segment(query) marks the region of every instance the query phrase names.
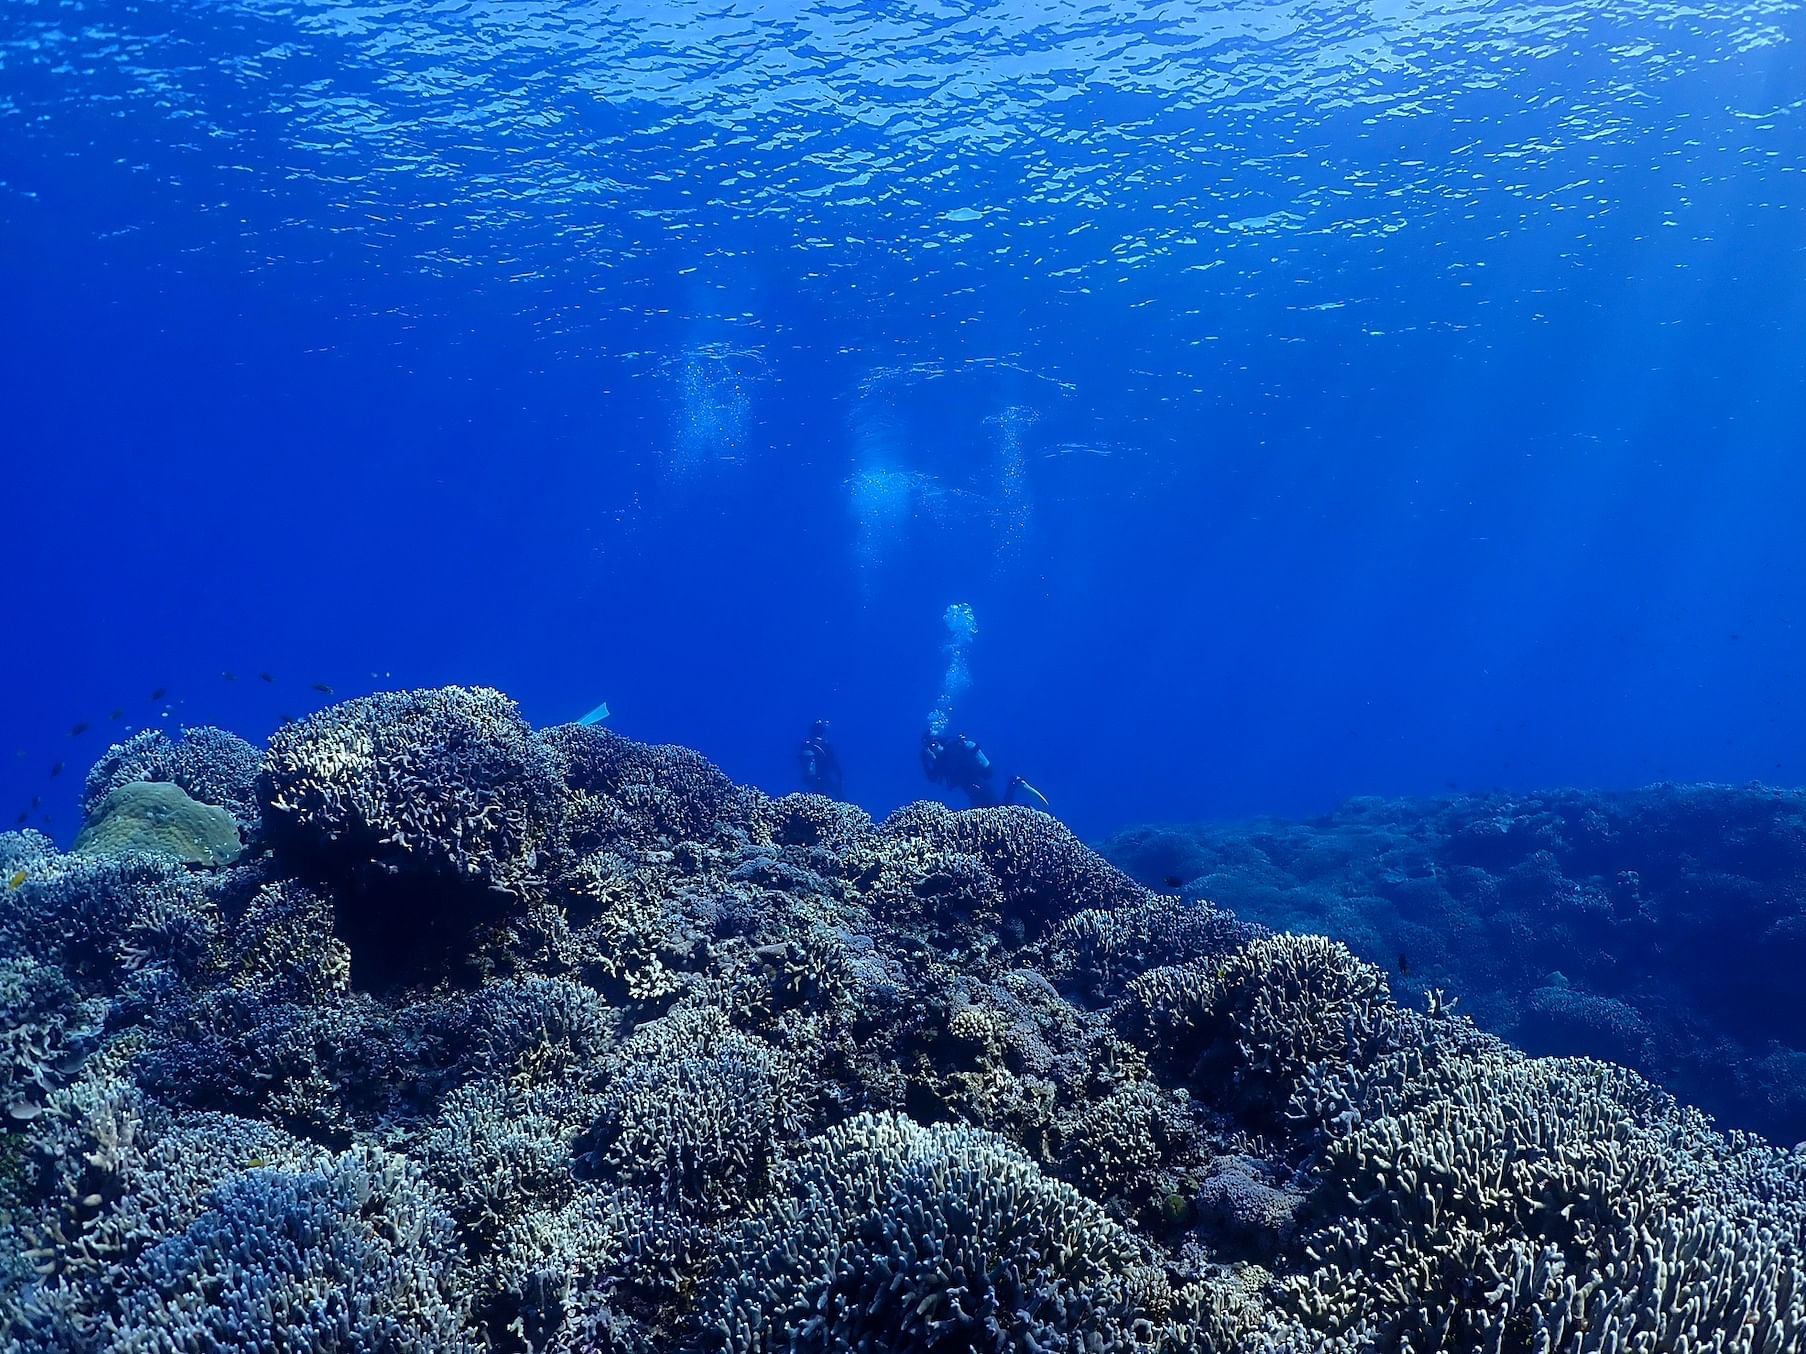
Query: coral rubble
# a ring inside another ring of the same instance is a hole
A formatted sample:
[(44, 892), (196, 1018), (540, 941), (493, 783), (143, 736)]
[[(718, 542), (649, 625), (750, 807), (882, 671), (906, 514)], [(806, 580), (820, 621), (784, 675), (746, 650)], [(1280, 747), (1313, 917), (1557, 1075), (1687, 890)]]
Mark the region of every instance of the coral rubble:
[(247, 847), (237, 862), (176, 861), (128, 837), (66, 856), (39, 834), (0, 835), (0, 867), (21, 883), (0, 899), (0, 1074), (7, 1103), (0, 1141), (0, 1341), (19, 1354), (71, 1350), (920, 1351), (1793, 1350), (1806, 1343), (1806, 1157), (1712, 1125), (1633, 1072), (1596, 1061), (1529, 1058), (1448, 1011), (1400, 1007), (1380, 970), (1330, 939), (1265, 931), (1214, 907), (1149, 894), (1031, 810), (908, 808), (879, 825), (849, 805), (738, 788), (697, 755), (571, 726), (535, 733), (498, 692), (451, 688), (350, 701), (276, 735), (245, 802), (243, 756), (223, 736), (174, 761), (162, 745), (114, 749), (91, 780), (95, 808), (125, 785), (166, 781), (233, 816)]

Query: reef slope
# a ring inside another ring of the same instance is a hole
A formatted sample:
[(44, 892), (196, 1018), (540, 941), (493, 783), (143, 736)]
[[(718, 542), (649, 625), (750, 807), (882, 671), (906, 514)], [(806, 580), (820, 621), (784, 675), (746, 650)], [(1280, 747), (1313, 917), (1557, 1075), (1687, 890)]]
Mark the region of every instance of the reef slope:
[(1137, 828), (1103, 845), (1104, 856), (1143, 882), (1184, 888), (1265, 926), (1332, 935), (1363, 958), (1393, 971), (1411, 992), (1442, 987), (1482, 1026), (1532, 1053), (1586, 1055), (1630, 1066), (1725, 1123), (1789, 1144), (1806, 1140), (1806, 1005), (1798, 998), (1806, 961), (1806, 793), (1755, 786), (1658, 785), (1635, 791), (1473, 795), (1433, 801), (1362, 798), (1315, 820)]
[(167, 781), (230, 814), (245, 838), (234, 864), (205, 869), (134, 849), (65, 855), (36, 833), (1, 836), (0, 1038), (6, 1130), (0, 1138), (0, 1308), (7, 1350), (685, 1351), (700, 1350), (1794, 1350), (1806, 1345), (1806, 1157), (1713, 1126), (1634, 1073), (1596, 1061), (1527, 1058), (1433, 1003), (1427, 1015), (1397, 1005), (1380, 970), (1322, 937), (1269, 933), (1216, 909), (1147, 893), (1039, 813), (913, 806), (878, 824), (843, 803), (739, 788), (696, 754), (569, 726), (534, 732), (498, 692), (449, 688), (353, 700), (279, 732), (261, 758), (214, 730), (170, 746), (114, 749), (95, 774), (93, 803), (138, 780)]

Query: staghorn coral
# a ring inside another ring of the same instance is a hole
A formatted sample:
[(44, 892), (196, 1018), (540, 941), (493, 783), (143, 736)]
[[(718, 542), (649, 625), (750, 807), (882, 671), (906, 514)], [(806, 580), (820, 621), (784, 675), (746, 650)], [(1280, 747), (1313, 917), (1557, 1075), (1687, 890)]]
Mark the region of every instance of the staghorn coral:
[(0, 1318), (11, 1318), (23, 1348), (74, 1348), (108, 1321), (109, 1306), (125, 1271), (144, 1250), (182, 1231), (209, 1208), (214, 1189), (246, 1171), (266, 1165), (302, 1170), (320, 1160), (308, 1147), (264, 1122), (208, 1113), (171, 1114), (132, 1085), (112, 1053), (102, 1055), (75, 1083), (51, 1095), (28, 1140), (18, 1178), (0, 1205), (32, 1266), (29, 1281), (0, 1298)]
[(560, 1208), (526, 1212), (497, 1239), (484, 1260), (481, 1304), (501, 1348), (525, 1347), (557, 1354), (648, 1354), (665, 1345), (654, 1339), (641, 1315), (657, 1320), (656, 1279), (649, 1283), (647, 1260), (677, 1253), (662, 1233), (659, 1214), (636, 1192), (602, 1186), (584, 1189)]
[(1119, 998), (1127, 982), (1152, 968), (1185, 964), (1224, 954), (1258, 935), (1258, 930), (1206, 902), (1188, 903), (1170, 897), (1147, 896), (1110, 908), (1092, 908), (1071, 915), (1055, 927), (1042, 946), (1045, 970), (1059, 985), (1099, 1004)]
[(782, 846), (818, 848), (828, 857), (843, 855), (856, 843), (875, 829), (870, 816), (855, 805), (817, 794), (795, 793), (761, 803), (758, 817), (771, 840)]
[(332, 906), (312, 891), (291, 881), (278, 881), (260, 888), (228, 931), (226, 966), (228, 980), (237, 988), (272, 1000), (318, 1003), (348, 991), (350, 980), (350, 953), (344, 941), (334, 934)]
[(709, 1054), (630, 1061), (610, 1081), (591, 1139), (591, 1151), (608, 1178), (650, 1189), (667, 1206), (692, 1210), (704, 1216), (733, 1212), (765, 1186), (775, 1151), (778, 1108), (772, 1055), (750, 1040), (735, 1040), (743, 1048), (722, 1048)]
[(223, 931), (218, 905), (211, 890), (222, 883), (220, 876), (203, 876), (170, 859), (143, 855), (113, 856), (57, 855), (53, 851), (36, 854), (19, 885), (0, 896), (0, 923), (15, 949), (61, 968), (84, 987), (112, 994), (134, 974), (158, 967), (190, 980), (217, 968)]
[(27, 1124), (41, 1112), (45, 1097), (67, 1081), (98, 1043), (107, 1003), (93, 998), (84, 999), (59, 968), (22, 954), (0, 958), (0, 1123)]
[(445, 1194), (448, 1210), (476, 1249), (531, 1214), (554, 1210), (569, 1201), (575, 1193), (572, 1146), (578, 1127), (545, 1098), (509, 1085), (486, 1081), (470, 1083), (448, 1094), (432, 1124), (416, 1140), (414, 1150), (427, 1175)]

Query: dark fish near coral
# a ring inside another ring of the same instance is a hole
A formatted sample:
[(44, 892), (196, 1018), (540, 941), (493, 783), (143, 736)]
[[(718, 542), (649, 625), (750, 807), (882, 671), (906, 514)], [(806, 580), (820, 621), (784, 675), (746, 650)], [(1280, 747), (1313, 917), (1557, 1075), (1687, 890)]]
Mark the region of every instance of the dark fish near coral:
[(326, 683), (320, 682), (311, 683), (312, 689), (323, 694), (328, 695), (334, 694), (334, 688)]
[(273, 674), (264, 670), (258, 674), (260, 680), (267, 684), (272, 684), (276, 681)]
[(169, 693), (168, 687), (160, 687), (151, 691), (149, 699), (153, 702), (157, 702), (163, 700)]
[(222, 680), (229, 682), (237, 682), (237, 675), (230, 671), (225, 671), (221, 673)]
[(27, 871), (20, 869), (12, 873), (8, 879), (7, 884), (9, 892), (15, 892), (24, 885), (29, 877)]
[(49, 775), (53, 777), (59, 776), (65, 768), (65, 763), (58, 761), (50, 768)]
[(1184, 881), (1175, 875), (1166, 875), (1163, 880), (1163, 886), (1170, 889), (1179, 889), (1183, 887)]
[(88, 731), (91, 726), (85, 721), (77, 721), (71, 728), (70, 732), (72, 737), (81, 735)]
[(124, 716), (125, 712), (123, 708), (114, 708), (109, 715), (109, 719), (113, 721), (121, 720)]
[(1397, 965), (1399, 973), (1404, 976), (1409, 976), (1411, 972), (1411, 966), (1408, 955), (1402, 951), (1398, 956)]
[(16, 825), (23, 825), (29, 820), (29, 810), (24, 810), (19, 812), (16, 819)]

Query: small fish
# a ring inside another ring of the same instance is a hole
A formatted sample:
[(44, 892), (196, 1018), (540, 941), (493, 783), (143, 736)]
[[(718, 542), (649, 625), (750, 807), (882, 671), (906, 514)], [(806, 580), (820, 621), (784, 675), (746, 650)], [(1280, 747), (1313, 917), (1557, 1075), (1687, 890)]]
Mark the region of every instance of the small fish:
[(311, 683), (312, 689), (323, 694), (328, 695), (334, 694), (334, 688), (326, 683), (320, 682)]
[(260, 680), (267, 684), (272, 684), (276, 681), (273, 674), (264, 670), (258, 674)]
[(280, 723), (285, 726), (294, 724), (297, 722), (294, 716), (290, 714), (285, 713), (280, 716)]
[(1409, 976), (1411, 972), (1411, 966), (1408, 955), (1402, 951), (1398, 956), (1397, 963), (1398, 969), (1401, 975), (1405, 976)]
[(1163, 880), (1164, 887), (1171, 889), (1179, 889), (1183, 887), (1184, 881), (1175, 875), (1166, 875)]
[(77, 721), (71, 728), (70, 732), (72, 737), (77, 737), (88, 731), (91, 726), (85, 721)]
[(257, 1169), (262, 1168), (267, 1164), (265, 1159), (260, 1157), (253, 1157), (248, 1160), (246, 1164), (247, 1169)]
[(23, 810), (17, 816), (16, 820), (16, 825), (23, 825), (29, 820), (29, 810)]
[(150, 701), (155, 702), (161, 701), (170, 693), (167, 687), (159, 687), (150, 692)]
[(42, 803), (42, 799), (41, 795), (33, 795), (30, 804), (30, 808), (35, 811), (41, 807)]
[(115, 721), (121, 720), (125, 714), (124, 708), (114, 708), (109, 715), (110, 720)]
[(51, 777), (59, 776), (65, 768), (65, 763), (60, 761), (52, 766), (49, 773)]
[(16, 892), (25, 884), (29, 876), (26, 870), (20, 869), (13, 872), (8, 878), (7, 885), (9, 892)]
[(229, 682), (236, 682), (237, 678), (236, 674), (230, 671), (225, 671), (221, 673), (222, 680)]

